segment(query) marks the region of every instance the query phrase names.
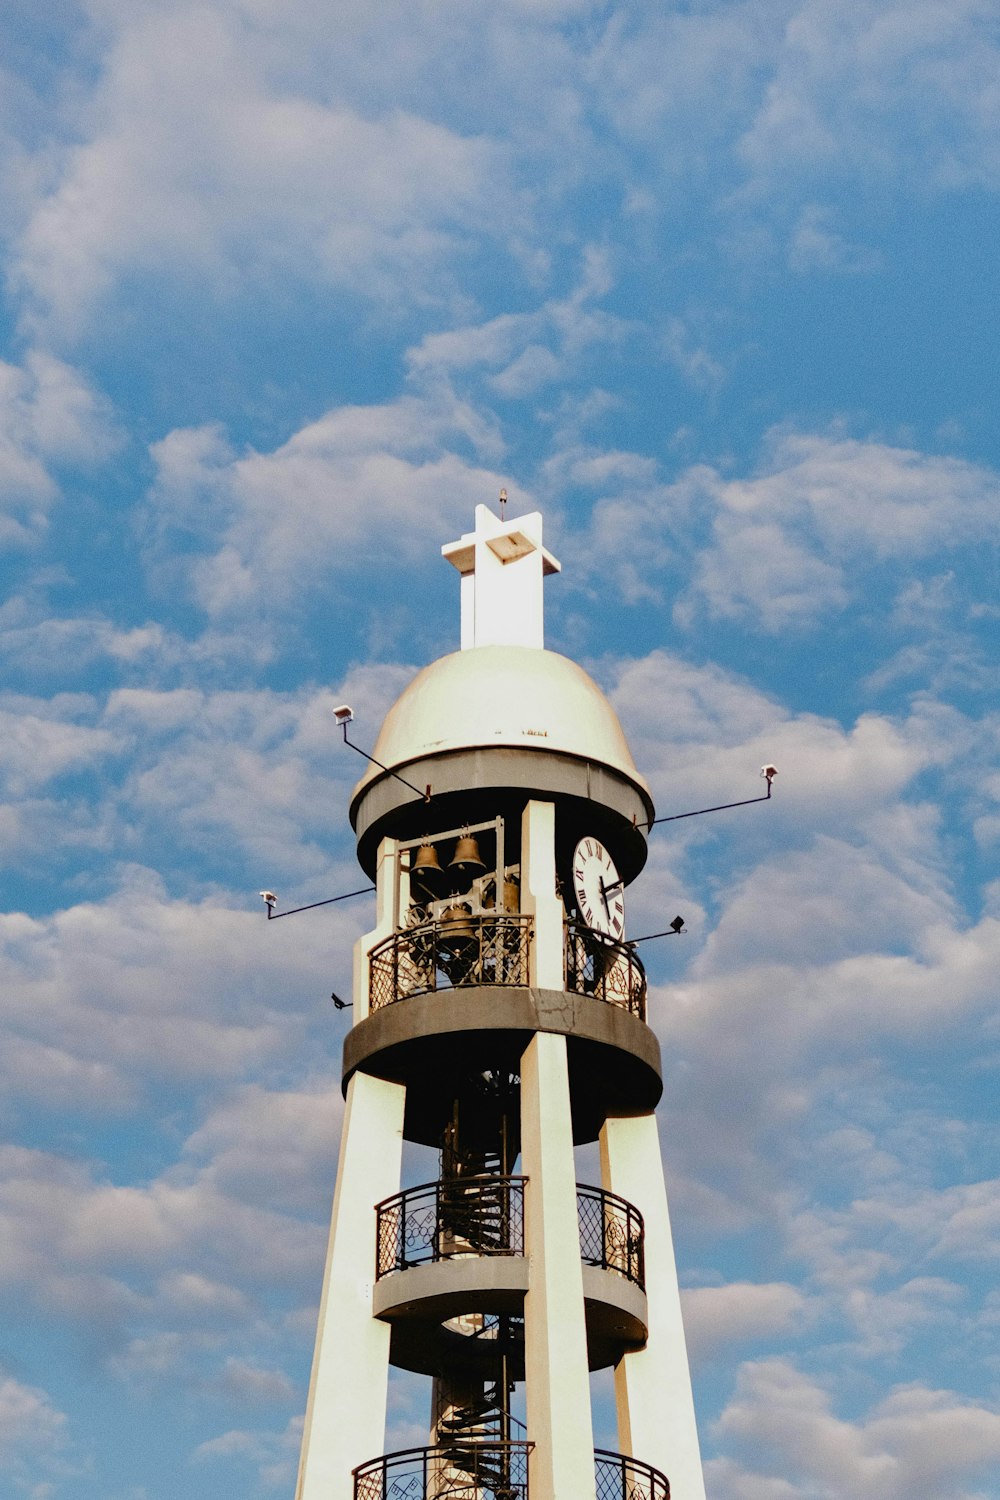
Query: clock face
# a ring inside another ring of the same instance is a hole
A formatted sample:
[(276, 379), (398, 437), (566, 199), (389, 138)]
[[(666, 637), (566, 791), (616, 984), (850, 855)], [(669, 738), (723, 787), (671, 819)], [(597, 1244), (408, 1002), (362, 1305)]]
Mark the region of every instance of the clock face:
[(577, 846), (573, 858), (573, 886), (579, 913), (588, 926), (604, 934), (620, 940), (624, 932), (624, 908), (623, 885), (611, 856), (596, 838), (589, 837), (581, 840)]

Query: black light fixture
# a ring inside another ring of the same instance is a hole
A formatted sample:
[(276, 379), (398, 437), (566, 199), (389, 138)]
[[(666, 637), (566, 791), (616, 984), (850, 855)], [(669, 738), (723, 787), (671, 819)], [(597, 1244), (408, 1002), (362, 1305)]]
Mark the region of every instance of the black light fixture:
[(639, 943), (670, 935), (679, 935), (685, 931), (684, 920), (683, 916), (677, 915), (670, 924), (668, 929), (638, 938), (628, 940), (627, 946), (633, 946)]

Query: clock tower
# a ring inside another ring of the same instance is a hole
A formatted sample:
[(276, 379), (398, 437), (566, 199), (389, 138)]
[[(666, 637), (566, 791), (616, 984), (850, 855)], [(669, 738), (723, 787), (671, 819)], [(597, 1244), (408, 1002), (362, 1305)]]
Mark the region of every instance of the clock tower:
[[(609, 701), (579, 665), (543, 647), (543, 580), (560, 566), (543, 546), (540, 514), (502, 521), (480, 505), (474, 530), (441, 550), (461, 578), (461, 649), (421, 670), (390, 710), (350, 806), (360, 864), (376, 883), (376, 923), (355, 948), (353, 1025), (344, 1046), (345, 1115), (296, 1500), (705, 1500), (666, 1196), (654, 1112), (662, 1090), (659, 1046), (646, 1017), (646, 974), (625, 933), (626, 888), (644, 866), (652, 802)], [(428, 1443), (386, 1453), (385, 1428), (389, 1365), (427, 1378)], [(613, 1367), (618, 1446), (594, 1450), (590, 1372)], [(599, 1142), (600, 1183), (577, 1181), (576, 1148)], [(403, 1187), (422, 1149), (437, 1164), (431, 1179)]]

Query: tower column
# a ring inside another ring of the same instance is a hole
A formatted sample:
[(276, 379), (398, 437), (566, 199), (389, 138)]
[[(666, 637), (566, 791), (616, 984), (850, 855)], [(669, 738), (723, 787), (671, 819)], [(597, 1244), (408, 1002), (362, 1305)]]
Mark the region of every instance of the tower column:
[(565, 1036), (539, 1031), (526, 1048), (521, 1063), (522, 1160), (525, 1177), (525, 1247), (529, 1260), (529, 1289), (525, 1298), (525, 1363), (528, 1437), (535, 1445), (530, 1458), (530, 1494), (534, 1500), (595, 1500), (595, 1478), (588, 1359)]
[[(535, 1445), (530, 1461), (531, 1500), (594, 1500), (595, 1484), (587, 1343), (580, 1249), (566, 1037), (539, 1031), (526, 1048), (521, 1061), (522, 1170), (525, 1176), (525, 1248), (529, 1261), (529, 1288), (525, 1300), (525, 1358), (528, 1435)], [(534, 918), (529, 980), (534, 987), (562, 990), (564, 984), (563, 957), (564, 908), (556, 893), (555, 804), (534, 800), (526, 805), (522, 820), (522, 906)]]
[(526, 805), (522, 818), (522, 911), (533, 918), (533, 933), (529, 957), (529, 982), (532, 987), (562, 990), (564, 986), (564, 931), (565, 909), (556, 892), (555, 839), (555, 807), (553, 803), (533, 800)]
[(373, 1315), (372, 1295), (376, 1264), (376, 1204), (399, 1190), (406, 1087), (357, 1072), (348, 1084), (331, 1226), (295, 1500), (353, 1500), (352, 1470), (382, 1447), (387, 1397), (390, 1328)]
[(645, 1348), (624, 1355), (614, 1370), (619, 1442), (622, 1452), (644, 1458), (670, 1476), (671, 1500), (706, 1500), (665, 1183), (655, 1117), (651, 1114), (627, 1118), (609, 1117), (600, 1134), (600, 1147), (603, 1187), (622, 1196), (638, 1207), (644, 1218), (645, 1281), (648, 1313), (648, 1340)]
[(353, 954), (353, 1007), (355, 1024), (370, 1013), (370, 974), (369, 955), (375, 946), (394, 932), (398, 918), (397, 904), (400, 900), (399, 887), (403, 892), (403, 897), (407, 902), (409, 897), (408, 872), (399, 870), (397, 840), (384, 838), (380, 843), (377, 855), (375, 877), (376, 899), (376, 919), (374, 928), (356, 941)]

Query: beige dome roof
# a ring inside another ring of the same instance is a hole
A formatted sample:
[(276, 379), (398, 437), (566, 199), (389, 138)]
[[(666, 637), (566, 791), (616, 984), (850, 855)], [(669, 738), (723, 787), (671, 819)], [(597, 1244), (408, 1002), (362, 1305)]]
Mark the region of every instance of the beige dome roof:
[[(486, 746), (509, 746), (566, 753), (609, 766), (649, 792), (636, 769), (618, 718), (604, 694), (582, 668), (562, 655), (535, 647), (496, 645), (471, 648), (442, 657), (418, 673), (387, 714), (372, 754), (393, 770), (427, 755)], [(355, 790), (355, 794), (381, 773), (372, 765)]]

